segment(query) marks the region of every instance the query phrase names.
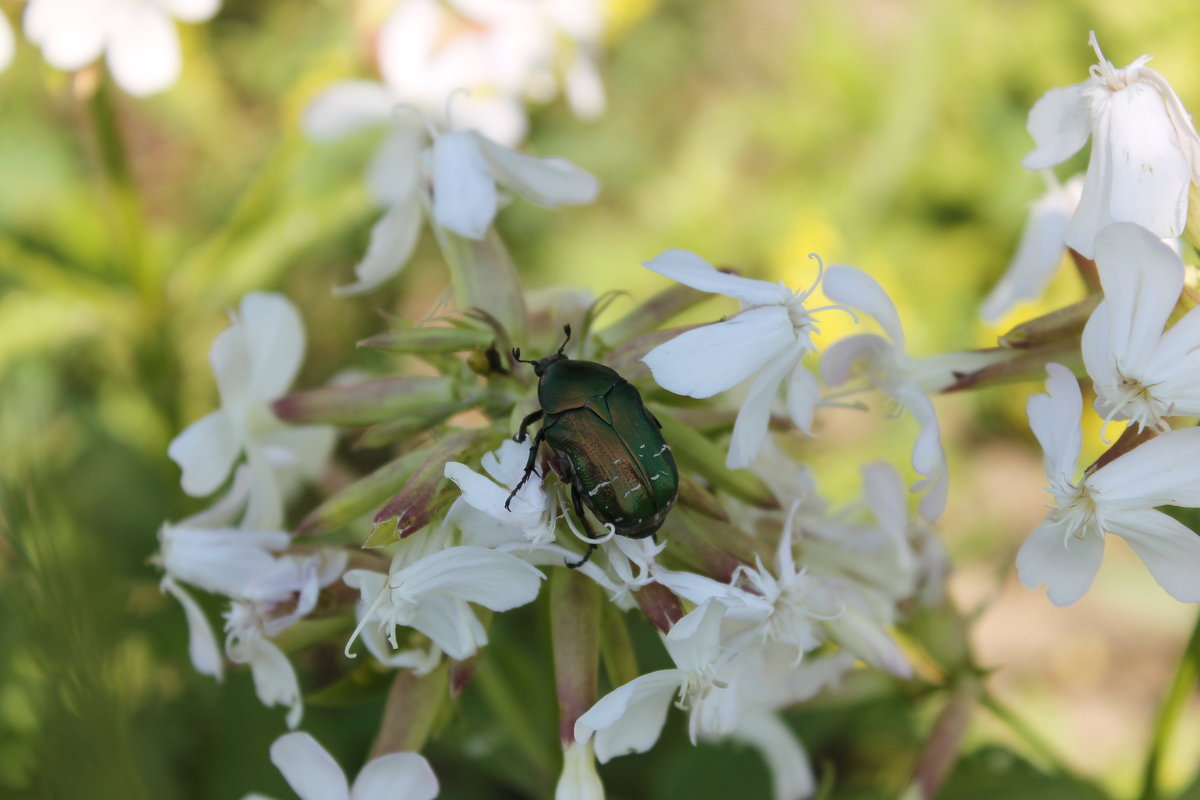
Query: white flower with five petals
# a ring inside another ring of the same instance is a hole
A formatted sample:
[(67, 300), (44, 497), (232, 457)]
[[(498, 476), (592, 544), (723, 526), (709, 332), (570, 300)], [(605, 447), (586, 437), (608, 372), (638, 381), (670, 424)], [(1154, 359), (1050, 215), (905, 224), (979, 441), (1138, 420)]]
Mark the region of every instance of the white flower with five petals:
[(181, 71), (182, 61), (179, 40), (172, 19), (195, 23), (209, 20), (220, 8), (220, 0), (30, 0), (25, 12), (24, 29), (28, 38), (40, 47), (47, 62), (59, 69), (72, 71), (81, 69), (104, 54), (114, 78), (121, 87), (133, 95), (144, 96), (163, 91), (175, 83)]
[(661, 733), (672, 698), (678, 696), (677, 706), (689, 711), (689, 734), (694, 744), (699, 735), (723, 736), (735, 730), (743, 712), (736, 687), (738, 676), (729, 670), (730, 654), (721, 644), (720, 631), (726, 608), (720, 601), (708, 601), (680, 619), (663, 640), (677, 668), (647, 673), (613, 690), (578, 718), (574, 730), (575, 741), (583, 743), (593, 742), (597, 759), (602, 763), (620, 755), (645, 752), (653, 746)]
[(323, 467), (334, 444), (335, 430), (327, 426), (290, 426), (275, 417), (269, 404), (287, 391), (300, 367), (305, 347), (304, 327), (296, 308), (282, 295), (256, 292), (244, 297), (232, 326), (217, 336), (210, 351), (210, 363), (215, 373), (222, 407), (193, 423), (171, 442), (167, 454), (182, 468), (182, 488), (192, 496), (206, 496), (222, 486), (236, 462), (244, 453), (251, 477), (248, 505), (241, 527), (258, 530), (276, 530), (282, 527), (284, 500), (300, 480), (314, 478)]
[[(270, 748), (270, 758), (294, 791), (304, 800), (432, 800), (439, 793), (439, 783), (426, 759), (417, 753), (409, 752), (390, 753), (373, 759), (364, 766), (350, 786), (343, 770), (324, 748), (308, 732), (287, 733), (275, 741)], [(243, 800), (267, 800), (262, 795), (249, 795)]]
[(698, 255), (684, 250), (668, 250), (645, 264), (649, 269), (692, 288), (740, 299), (744, 310), (725, 320), (688, 331), (649, 352), (643, 359), (660, 385), (674, 393), (703, 399), (729, 389), (757, 373), (736, 419), (726, 465), (732, 468), (746, 467), (754, 460), (766, 437), (772, 404), (780, 386), (786, 382), (788, 412), (798, 428), (809, 433), (820, 390), (816, 377), (803, 366), (802, 357), (815, 348), (810, 337), (816, 329), (813, 313), (824, 309), (807, 309), (804, 304), (821, 279), (807, 290), (794, 292), (783, 285), (720, 272)]
[(1084, 362), (1096, 391), (1095, 408), (1106, 420), (1130, 420), (1142, 427), (1168, 430), (1167, 416), (1200, 417), (1200, 308), (1194, 308), (1164, 331), (1184, 287), (1186, 267), (1181, 257), (1152, 233), (1131, 223), (1119, 223), (1106, 227), (1096, 238), (1096, 264), (1105, 298), (1089, 319), (1081, 339)]
[(1106, 534), (1120, 535), (1141, 559), (1156, 580), (1172, 597), (1185, 602), (1200, 602), (1200, 536), (1155, 507), (1166, 505), (1200, 507), (1200, 461), (1196, 457), (1200, 443), (1200, 427), (1166, 431), (1077, 480), (1077, 465), (1082, 439), (1081, 425), (1082, 397), (1077, 381), (1065, 366), (1048, 363), (1047, 393), (1031, 396), (1027, 407), (1031, 428), (1044, 449), (1044, 463), (1055, 504), (1044, 521), (1030, 534), (1017, 555), (1016, 566), (1021, 582), (1030, 589), (1046, 584), (1050, 601), (1060, 606), (1073, 603), (1089, 590), (1102, 560)]
[(415, 108), (405, 108), (384, 92), (356, 84), (352, 86), (336, 85), (316, 98), (305, 113), (304, 125), (312, 138), (333, 139), (368, 125), (389, 122), (390, 128), (369, 169), (367, 182), (378, 204), (388, 209), (373, 228), (367, 252), (355, 269), (357, 281), (338, 290), (340, 294), (362, 293), (377, 287), (404, 268), (418, 240), (422, 218), (428, 217), (435, 227), (475, 240), (484, 239), (502, 202), (499, 186), (547, 208), (590, 203), (599, 191), (595, 177), (560, 157), (538, 157), (518, 152), (472, 130), (442, 130)]
[(398, 648), (397, 627), (406, 625), (424, 634), (448, 656), (460, 660), (467, 658), (488, 642), (486, 633), (468, 604), (473, 603), (498, 611), (506, 611), (534, 601), (544, 576), (535, 567), (511, 555), (477, 546), (455, 546), (422, 557), (412, 558), (419, 550), (410, 546), (398, 550), (388, 574), (359, 569), (348, 571), (344, 578), (346, 584), (360, 591), (366, 610), (346, 647), (347, 656), (359, 630), (373, 624), (385, 634), (393, 648)]
[(1092, 138), (1092, 148), (1082, 194), (1066, 234), (1066, 244), (1091, 259), (1096, 234), (1112, 222), (1131, 222), (1145, 227), (1161, 239), (1181, 236), (1187, 219), (1189, 189), (1200, 173), (1200, 138), (1174, 90), (1159, 73), (1145, 66), (1150, 57), (1143, 56), (1121, 69), (1103, 57), (1093, 32), (1089, 39), (1099, 63), (1091, 68), (1091, 76), (1079, 84), (1050, 90), (1032, 107), (1027, 126), (1037, 145), (1021, 162), (1029, 169), (1045, 169), (1068, 159)]

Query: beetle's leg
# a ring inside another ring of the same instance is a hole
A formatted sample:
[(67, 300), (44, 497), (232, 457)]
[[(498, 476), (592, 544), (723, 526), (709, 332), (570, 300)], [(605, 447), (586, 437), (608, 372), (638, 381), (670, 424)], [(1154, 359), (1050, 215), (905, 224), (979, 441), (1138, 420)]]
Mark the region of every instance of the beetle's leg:
[(539, 420), (543, 417), (544, 411), (540, 409), (531, 413), (524, 418), (521, 423), (518, 432), (514, 438), (515, 442), (522, 442), (526, 439), (528, 427)]
[(505, 504), (505, 509), (510, 511), (510, 505), (511, 501), (522, 487), (529, 477), (535, 470), (536, 460), (540, 446), (544, 438), (545, 431), (543, 427), (537, 433), (531, 445), (529, 457), (523, 475), (506, 500)]
[[(572, 503), (577, 516), (589, 539), (597, 538), (585, 514), (578, 483), (573, 481), (572, 488)], [(578, 562), (564, 562), (569, 569), (575, 569), (581, 566), (589, 560), (592, 554), (598, 548), (595, 543), (589, 542), (587, 551)]]

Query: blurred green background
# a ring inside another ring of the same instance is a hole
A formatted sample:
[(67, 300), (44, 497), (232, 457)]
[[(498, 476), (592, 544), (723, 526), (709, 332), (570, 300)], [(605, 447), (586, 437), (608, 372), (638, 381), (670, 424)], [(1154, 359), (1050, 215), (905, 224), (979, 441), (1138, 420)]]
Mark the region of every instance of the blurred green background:
[[(241, 294), (255, 288), (280, 289), (297, 302), (310, 328), (309, 357), (298, 385), (313, 386), (362, 359), (353, 342), (382, 328), (380, 309), (419, 319), (438, 301), (448, 280), (432, 242), (425, 241), (401, 279), (366, 297), (335, 300), (329, 289), (348, 280), (375, 218), (361, 176), (377, 137), (365, 135), (334, 146), (310, 144), (299, 134), (297, 115), (320, 88), (339, 78), (372, 75), (364, 25), (378, 10), (339, 0), (229, 0), (211, 24), (182, 27), (186, 64), (182, 80), (167, 93), (137, 101), (102, 83), (129, 152), (130, 182), (108, 167), (97, 133), (108, 119), (81, 81), (46, 67), (36, 49), (21, 41), (14, 64), (0, 78), (0, 591), (0, 796), (16, 798), (236, 798), (251, 790), (291, 797), (266, 755), (283, 728), (282, 713), (259, 706), (245, 670), (231, 670), (222, 686), (193, 672), (187, 657), (183, 614), (157, 587), (156, 528), (201, 507), (182, 493), (165, 446), (180, 429), (216, 403), (206, 349)], [(1200, 107), (1200, 19), (1191, 0), (1080, 2), (614, 0), (604, 77), (610, 106), (601, 120), (583, 123), (559, 103), (533, 110), (530, 149), (565, 156), (600, 177), (603, 195), (591, 206), (550, 212), (516, 201), (498, 222), (529, 288), (565, 284), (645, 295), (665, 282), (638, 265), (667, 247), (690, 248), (714, 262), (799, 286), (813, 278), (809, 252), (869, 270), (893, 294), (917, 356), (990, 344), (998, 332), (979, 323), (977, 305), (1006, 264), (1041, 179), (1021, 168), (1027, 110), (1046, 89), (1083, 80), (1093, 57), (1085, 42), (1091, 29), (1119, 67), (1148, 52), (1190, 108)], [(1132, 793), (1156, 705), (1176, 663), (1193, 611), (1170, 600), (1127, 553), (1113, 546), (1094, 593), (1066, 610), (1015, 586), (1008, 569), (1018, 543), (1043, 513), (1041, 460), (1023, 422), (1026, 385), (940, 401), (952, 469), (952, 501), (941, 531), (959, 567), (952, 590), (964, 608), (980, 610), (973, 640), (1001, 695), (1094, 787), (1048, 775), (1045, 755), (982, 712), (944, 797), (1092, 797)], [(429, 754), (449, 799), (547, 797), (558, 767), (549, 650), (526, 645), (490, 648), (478, 680)], [(904, 786), (934, 706), (886, 687), (791, 717), (839, 798), (892, 797)], [(611, 798), (767, 797), (767, 773), (754, 752), (731, 745), (693, 749), (676, 726), (652, 754), (618, 760), (602, 770)], [(832, 412), (823, 421), (811, 462), (824, 486), (836, 491), (856, 484), (859, 461), (886, 447), (902, 462), (910, 430)], [(381, 706), (368, 701), (347, 707), (308, 706), (304, 725), (352, 772), (367, 752)], [(1166, 766), (1174, 788), (1194, 780), (1200, 743), (1195, 696)], [(499, 618), (495, 641), (544, 636), (546, 621), (531, 609)], [(1042, 305), (1017, 310), (1013, 323), (1081, 296), (1079, 281), (1064, 271)], [(337, 653), (317, 651), (300, 658), (306, 691), (337, 672)], [(497, 719), (495, 693), (528, 701), (526, 722)], [(647, 635), (643, 664), (664, 658)], [(22, 5), (4, 0), (0, 9), (17, 21)]]

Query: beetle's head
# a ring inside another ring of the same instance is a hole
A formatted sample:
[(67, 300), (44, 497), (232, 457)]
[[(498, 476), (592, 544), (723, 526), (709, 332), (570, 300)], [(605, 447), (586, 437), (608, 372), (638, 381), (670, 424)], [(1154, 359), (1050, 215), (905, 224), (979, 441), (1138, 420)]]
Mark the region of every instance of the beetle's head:
[(564, 352), (565, 348), (570, 341), (571, 331), (570, 325), (564, 325), (565, 340), (555, 353), (539, 360), (526, 360), (520, 358), (520, 348), (514, 348), (513, 353), (514, 358), (519, 362), (533, 365), (536, 376), (541, 378), (550, 365), (559, 361), (568, 359)]

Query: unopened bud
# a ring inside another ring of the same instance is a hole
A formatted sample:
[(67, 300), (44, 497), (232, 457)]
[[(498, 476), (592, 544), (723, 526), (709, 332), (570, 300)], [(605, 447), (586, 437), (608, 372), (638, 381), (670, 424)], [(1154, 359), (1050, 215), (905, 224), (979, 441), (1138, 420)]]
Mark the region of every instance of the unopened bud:
[(279, 418), (292, 423), (318, 423), (353, 426), (374, 424), (408, 413), (419, 412), (431, 407), (446, 405), (455, 399), (452, 380), (444, 377), (397, 377), (359, 383), (331, 386), (289, 394), (275, 401), (271, 407)]
[(1035, 347), (1063, 339), (1077, 339), (1081, 334), (1084, 326), (1103, 297), (1098, 294), (1094, 294), (1073, 304), (1021, 324), (999, 337), (999, 343), (1004, 347), (1025, 349)]
[(615, 347), (654, 331), (679, 314), (713, 296), (687, 286), (677, 284), (661, 291), (634, 308), (622, 318), (597, 333), (597, 339), (607, 347)]
[(467, 460), (475, 449), (485, 449), (488, 429), (461, 429), (443, 436), (425, 451), (425, 457), (401, 489), (374, 518), (375, 527), (363, 547), (378, 547), (406, 537), (421, 529), (449, 504), (449, 497), (443, 490), (449, 481), (444, 477), (445, 463), (454, 460)]
[(298, 536), (323, 534), (348, 524), (378, 507), (397, 492), (428, 456), (433, 445), (427, 445), (406, 453), (351, 484), (327, 499), (305, 517), (296, 530)]
[(599, 630), (601, 603), (599, 587), (592, 581), (576, 571), (564, 569), (552, 570), (550, 581), (550, 615), (556, 691), (559, 709), (559, 726), (560, 742), (565, 746), (573, 742), (575, 721), (597, 701), (599, 646)]
[(425, 327), (415, 328), (407, 327), (394, 329), (359, 341), (356, 346), (396, 353), (425, 354), (438, 354), (453, 353), (487, 348), (496, 338), (492, 332), (469, 327)]

